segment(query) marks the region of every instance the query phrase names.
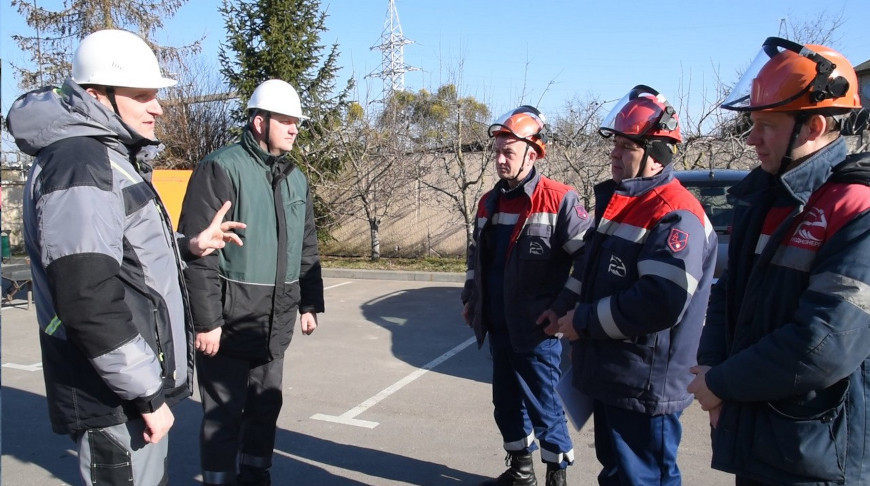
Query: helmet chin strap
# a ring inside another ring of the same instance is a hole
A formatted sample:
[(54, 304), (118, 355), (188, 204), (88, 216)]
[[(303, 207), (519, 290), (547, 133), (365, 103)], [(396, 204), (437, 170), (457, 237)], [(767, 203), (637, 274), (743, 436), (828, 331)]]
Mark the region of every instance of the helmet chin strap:
[(527, 143), (523, 156), (521, 165), (518, 170), (516, 175), (510, 178), (505, 179), (506, 181), (511, 182), (517, 182), (519, 175), (523, 172), (530, 145)]
[(265, 127), (264, 134), (266, 143), (267, 151), (271, 156), (270, 132), (271, 118), (271, 112), (267, 111), (264, 118)]
[(649, 157), (648, 149), (649, 149), (648, 143), (644, 143), (643, 155), (639, 166), (637, 174), (634, 175), (634, 177), (642, 177)]
[(781, 160), (777, 175), (778, 176), (782, 176), (787, 171), (789, 166), (794, 162), (794, 158), (791, 156), (793, 151), (801, 130), (808, 117), (801, 113), (798, 113), (795, 117), (795, 123), (791, 133), (786, 151)]
[(116, 115), (119, 117), (121, 117), (118, 106), (116, 101), (116, 97), (115, 88), (112, 86), (106, 86), (106, 95), (110, 102)]

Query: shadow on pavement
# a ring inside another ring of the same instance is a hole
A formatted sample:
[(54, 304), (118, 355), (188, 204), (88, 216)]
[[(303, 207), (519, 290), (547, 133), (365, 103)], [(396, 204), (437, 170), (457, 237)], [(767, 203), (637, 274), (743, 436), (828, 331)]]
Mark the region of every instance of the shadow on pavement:
[[(418, 289), (411, 289), (394, 292), (362, 304), (362, 313), (367, 320), (392, 332), (392, 351), (394, 356), (407, 363), (419, 368), (452, 349), (473, 336), (473, 332), (461, 319), (462, 306), (460, 298), (461, 287), (427, 287)], [(491, 372), (488, 367), (455, 366), (460, 361), (448, 360), (431, 371), (481, 382), (490, 382)], [(467, 348), (476, 350), (476, 343)], [(488, 352), (485, 347), (480, 352)]]
[[(53, 433), (50, 425), (45, 397), (10, 387), (2, 387), (2, 412), (2, 451), (4, 456), (9, 456), (22, 463), (29, 463), (39, 466), (60, 480), (70, 484), (79, 484), (79, 477), (77, 472), (78, 462), (74, 450), (74, 444), (70, 438)], [(41, 375), (36, 379), (42, 380)]]
[[(277, 437), (272, 470), (273, 484), (332, 485), (360, 486), (366, 484), (345, 478), (341, 478), (318, 466), (299, 461), (286, 455), (306, 457), (314, 461), (327, 464), (351, 452), (343, 450), (346, 446), (279, 429)], [(198, 440), (202, 413), (200, 402), (192, 400), (186, 400), (172, 409), (177, 419), (172, 432), (170, 452), (170, 472), (171, 484), (177, 485), (200, 484), (198, 477), (200, 473), (199, 444)], [(313, 455), (305, 449), (317, 450), (317, 454)]]
[[(273, 460), (273, 484), (286, 484), (348, 486), (363, 486), (370, 484), (335, 474), (311, 462), (411, 485), (477, 484), (486, 477), (456, 470), (444, 465), (393, 453), (348, 444), (344, 444), (279, 428)], [(23, 463), (30, 463), (43, 469), (59, 481), (70, 484), (78, 484), (77, 463), (72, 441), (51, 431), (44, 397), (16, 389), (3, 387), (3, 454)], [(170, 476), (172, 485), (199, 484), (198, 430), (201, 418), (200, 404), (192, 400), (186, 400), (172, 409), (177, 419), (170, 438)]]
[(276, 442), (276, 450), (273, 467), (273, 481), (277, 484), (292, 484), (346, 486), (369, 484), (335, 475), (315, 466), (288, 458), (285, 454), (347, 470), (355, 471), (369, 476), (411, 485), (434, 485), (477, 484), (487, 477), (456, 470), (445, 465), (431, 462), (416, 458), (354, 445), (343, 444), (286, 430), (279, 430)]

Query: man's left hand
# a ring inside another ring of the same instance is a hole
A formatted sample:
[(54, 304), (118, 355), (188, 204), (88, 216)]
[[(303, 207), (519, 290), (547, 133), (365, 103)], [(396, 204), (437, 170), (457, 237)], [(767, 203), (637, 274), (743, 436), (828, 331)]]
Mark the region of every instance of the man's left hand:
[[(700, 365), (690, 368), (690, 372), (696, 375), (687, 388), (688, 392), (693, 393), (704, 411), (713, 411), (722, 405), (723, 401), (709, 389), (706, 383), (706, 373), (712, 368), (709, 366)], [(718, 412), (716, 418), (718, 422)]]
[(312, 334), (317, 327), (317, 318), (316, 313), (312, 312), (307, 312), (300, 315), (300, 327), (303, 334), (308, 335)]

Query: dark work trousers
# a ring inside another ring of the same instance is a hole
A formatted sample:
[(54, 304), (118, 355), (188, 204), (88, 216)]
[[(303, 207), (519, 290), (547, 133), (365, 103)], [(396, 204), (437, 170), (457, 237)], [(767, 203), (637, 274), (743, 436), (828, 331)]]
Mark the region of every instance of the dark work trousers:
[(670, 414), (653, 416), (608, 405), (595, 399), (594, 404), (594, 435), (597, 460), (602, 464), (602, 470), (598, 477), (598, 484), (604, 486), (680, 486), (681, 476), (676, 460), (682, 431), (680, 420), (681, 412)]
[(749, 479), (738, 476), (735, 479), (735, 486), (771, 486), (770, 484)]
[(277, 421), (282, 404), (282, 388), (283, 358), (265, 363), (225, 356), (218, 352), (214, 357), (206, 357), (198, 352), (196, 356), (196, 368), (198, 375), (198, 382), (204, 413), (200, 434), (200, 451), (204, 482), (211, 484), (228, 484), (236, 480), (236, 463), (259, 469), (270, 469), (275, 439)]
[(561, 341), (556, 338), (546, 339), (531, 351), (519, 353), (513, 350), (509, 341), (509, 337), (502, 327), (501, 332), (490, 333), (490, 347), (493, 360), (493, 376), (492, 391), (495, 420), (503, 438), (505, 450), (512, 453), (527, 454), (537, 449), (535, 437), (540, 443), (542, 461), (563, 467), (573, 463), (574, 458), (573, 449), (561, 400), (557, 395), (555, 387), (560, 378)]

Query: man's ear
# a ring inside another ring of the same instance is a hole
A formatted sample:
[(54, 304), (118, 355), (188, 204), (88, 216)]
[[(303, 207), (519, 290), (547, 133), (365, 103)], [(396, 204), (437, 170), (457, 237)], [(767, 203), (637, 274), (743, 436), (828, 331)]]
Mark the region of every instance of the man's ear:
[(251, 119), (250, 123), (253, 130), (256, 135), (260, 135), (264, 133), (264, 120), (263, 116), (259, 114), (255, 114)]
[(651, 156), (648, 156), (647, 164), (646, 165), (647, 169), (650, 173), (650, 175), (655, 175), (659, 173), (664, 169), (664, 165), (655, 158)]
[(101, 95), (105, 96), (104, 95), (101, 91), (93, 87), (89, 87), (85, 89), (85, 91), (94, 98), (99, 100)]
[(828, 132), (828, 119), (824, 116), (820, 114), (812, 114), (804, 123), (803, 130), (807, 141), (814, 141)]

